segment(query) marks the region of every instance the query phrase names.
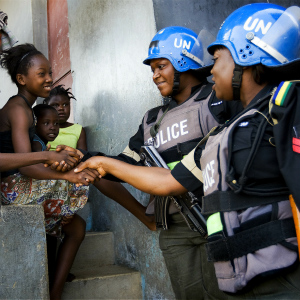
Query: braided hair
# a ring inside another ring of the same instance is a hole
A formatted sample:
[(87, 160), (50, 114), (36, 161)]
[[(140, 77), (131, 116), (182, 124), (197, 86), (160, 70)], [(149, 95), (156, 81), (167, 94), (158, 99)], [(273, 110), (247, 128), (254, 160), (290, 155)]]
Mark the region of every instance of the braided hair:
[(36, 49), (34, 45), (26, 43), (28, 44), (22, 44), (3, 51), (1, 53), (0, 62), (0, 66), (5, 69), (7, 69), (8, 73), (15, 84), (18, 85), (17, 78), (16, 80), (16, 75), (19, 74), (27, 75), (29, 69), (32, 65), (32, 57), (39, 55), (44, 55)]
[(71, 91), (70, 93), (70, 88), (66, 89), (63, 86), (65, 85), (59, 85), (52, 89), (48, 97), (44, 99), (44, 103), (47, 104), (49, 103), (50, 99), (54, 96), (61, 95), (66, 96), (69, 100), (73, 99), (76, 100), (76, 99), (72, 93)]

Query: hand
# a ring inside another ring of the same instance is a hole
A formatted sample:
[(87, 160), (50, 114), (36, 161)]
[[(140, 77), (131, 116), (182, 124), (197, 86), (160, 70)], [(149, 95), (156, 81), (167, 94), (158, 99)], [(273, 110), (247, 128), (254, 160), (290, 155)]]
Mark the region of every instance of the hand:
[(64, 174), (64, 178), (63, 179), (70, 181), (68, 182), (76, 183), (77, 186), (93, 184), (96, 181), (94, 180), (98, 180), (99, 176), (98, 172), (95, 170), (85, 169), (85, 170), (79, 173), (75, 173), (74, 170), (69, 171)]
[(102, 163), (104, 159), (105, 161), (105, 157), (101, 156), (96, 156), (91, 158), (90, 158), (84, 162), (80, 163), (74, 171), (76, 173), (81, 172), (87, 168), (97, 170), (97, 171), (99, 174), (99, 178), (100, 178), (106, 175), (107, 173), (104, 169)]
[(101, 176), (98, 172), (97, 170), (89, 168), (85, 169), (86, 172), (89, 172), (90, 175), (95, 177), (94, 181), (92, 182), (94, 183), (96, 181), (100, 180)]
[(77, 166), (78, 162), (80, 161), (80, 157), (77, 154), (77, 153), (64, 150), (60, 151), (61, 152), (48, 151), (47, 154), (49, 156), (49, 160), (43, 165), (46, 167), (51, 166), (51, 169), (53, 169), (60, 172), (65, 172), (72, 169)]
[[(65, 172), (72, 169), (77, 166), (83, 156), (83, 154), (78, 150), (68, 146), (64, 145), (58, 145), (56, 149), (56, 153), (61, 153), (65, 150), (68, 155), (68, 158), (64, 160), (56, 161), (50, 164), (45, 164), (44, 166), (46, 167), (51, 166), (51, 169), (55, 170), (59, 172)], [(50, 148), (50, 145), (47, 145), (47, 152)], [(69, 157), (73, 157), (70, 160)]]
[(58, 145), (56, 148), (56, 152), (67, 151), (70, 153), (68, 154), (75, 157), (79, 157), (79, 158), (75, 164), (71, 167), (66, 168), (66, 167), (61, 165), (59, 166), (55, 165), (51, 166), (51, 168), (57, 170), (55, 171), (60, 171), (64, 172), (68, 170), (70, 170), (77, 166), (77, 165), (80, 161), (84, 155), (83, 154), (82, 152), (77, 149), (75, 149), (69, 146), (63, 145)]
[(80, 158), (81, 160), (83, 156), (84, 156), (82, 152), (80, 150), (76, 149), (73, 148), (65, 145), (59, 145), (56, 147), (56, 151), (59, 152), (63, 150), (65, 150), (75, 154), (76, 153)]

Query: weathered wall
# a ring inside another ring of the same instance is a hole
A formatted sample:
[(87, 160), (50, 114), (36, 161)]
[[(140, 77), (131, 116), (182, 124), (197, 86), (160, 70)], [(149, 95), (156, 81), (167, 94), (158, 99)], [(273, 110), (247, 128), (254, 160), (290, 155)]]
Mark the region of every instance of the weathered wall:
[[(69, 33), (71, 58), (71, 66), (73, 73), (73, 93), (77, 99), (75, 117), (75, 121), (85, 126), (88, 138), (88, 148), (92, 150), (99, 150), (109, 154), (118, 154), (124, 149), (129, 139), (136, 131), (144, 113), (150, 108), (161, 104), (161, 99), (152, 82), (150, 68), (141, 63), (146, 56), (149, 43), (156, 31), (154, 17), (152, 0), (120, 0), (116, 1), (106, 0), (68, 0)], [(91, 188), (93, 223), (93, 230), (113, 230), (115, 237), (115, 246), (117, 259), (116, 263), (127, 265), (141, 271), (144, 299), (174, 298), (158, 244), (158, 233), (152, 233), (141, 225), (136, 219), (121, 207)], [(132, 194), (144, 204), (148, 201), (146, 195), (131, 188)]]
[(32, 28), (33, 42), (36, 48), (40, 51), (47, 57), (48, 57), (48, 38), (47, 17), (47, 1), (43, 0), (31, 0), (32, 12)]
[[(86, 127), (89, 149), (101, 151), (113, 155), (120, 153), (127, 145), (129, 137), (135, 133), (143, 115), (147, 109), (160, 104), (162, 100), (151, 80), (151, 73), (149, 67), (143, 65), (142, 61), (147, 55), (148, 46), (156, 31), (166, 26), (186, 26), (197, 32), (203, 27), (215, 34), (223, 20), (234, 10), (240, 6), (249, 3), (262, 1), (177, 0), (68, 0), (68, 14), (70, 26), (69, 30), (71, 59), (71, 66), (74, 78), (73, 91), (77, 99), (75, 110), (75, 121)], [(167, 273), (158, 245), (158, 233), (153, 233), (146, 229), (131, 215), (124, 209), (102, 195), (92, 187), (90, 198), (91, 202), (93, 222), (93, 230), (110, 230), (114, 232), (115, 236), (117, 263), (125, 264), (141, 271), (142, 277), (144, 299), (174, 299)], [(135, 197), (143, 204), (148, 203), (146, 195), (126, 185)], [(293, 1), (273, 1), (286, 7), (292, 5)]]
[[(0, 0), (0, 9), (8, 14), (8, 27), (19, 41), (16, 45), (24, 43), (34, 43), (38, 50), (45, 54), (46, 58), (48, 56), (47, 35), (47, 19), (46, 8), (47, 2), (43, 0)], [(12, 82), (5, 69), (0, 68), (0, 108), (4, 105), (10, 96), (14, 95), (17, 91), (16, 85), (12, 83)]]
[(252, 3), (266, 3), (268, 2), (286, 7), (294, 5), (299, 5), (299, 0), (237, 0), (239, 1), (233, 0), (153, 0), (156, 25), (158, 30), (167, 26), (184, 26), (194, 30), (197, 34), (203, 28), (210, 31), (215, 37), (221, 24), (227, 17), (231, 13), (238, 8), (244, 5)]
[[(33, 41), (32, 17), (31, 0), (0, 0), (0, 9), (8, 14), (8, 27), (13, 33), (19, 41), (19, 43), (27, 42), (32, 43)], [(10, 96), (14, 95), (17, 91), (16, 85), (12, 83), (10, 78), (7, 74), (6, 70), (0, 68), (0, 108), (4, 105)]]
[[(48, 286), (47, 269), (46, 246), (44, 223), (44, 215), (42, 206), (0, 206), (0, 299), (48, 299)], [(8, 14), (8, 26), (19, 41), (17, 45), (23, 43), (34, 43), (38, 49), (47, 55), (47, 36), (45, 0), (0, 0), (0, 9)], [(17, 88), (12, 82), (6, 71), (0, 68), (0, 108), (4, 105), (8, 98), (17, 92)]]

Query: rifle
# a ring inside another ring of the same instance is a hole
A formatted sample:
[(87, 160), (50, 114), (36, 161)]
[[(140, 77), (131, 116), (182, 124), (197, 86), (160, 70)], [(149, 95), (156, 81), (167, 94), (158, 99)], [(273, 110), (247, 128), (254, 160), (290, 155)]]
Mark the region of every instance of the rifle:
[[(176, 206), (191, 230), (199, 232), (202, 237), (207, 237), (207, 233), (206, 220), (203, 216), (201, 212), (201, 207), (199, 201), (193, 193), (189, 192), (187, 194), (179, 196), (169, 196)], [(154, 146), (149, 145), (145, 146), (142, 146), (140, 152), (140, 159), (146, 166), (151, 167), (162, 167), (166, 169), (170, 169), (169, 168), (157, 151)], [(166, 209), (164, 209), (164, 215), (161, 217), (166, 221)], [(166, 203), (160, 206), (166, 208)]]

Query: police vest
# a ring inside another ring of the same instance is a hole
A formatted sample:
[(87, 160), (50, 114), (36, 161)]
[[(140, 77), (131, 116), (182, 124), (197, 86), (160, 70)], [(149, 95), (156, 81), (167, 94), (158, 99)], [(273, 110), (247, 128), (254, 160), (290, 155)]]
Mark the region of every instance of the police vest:
[[(229, 141), (234, 128), (259, 112), (258, 109), (252, 108), (242, 113), (227, 125), (223, 126), (218, 134), (209, 137), (200, 159), (203, 176), (204, 194), (202, 206), (202, 212), (210, 217), (207, 221), (208, 231), (208, 242), (206, 246), (209, 260), (213, 261), (220, 290), (234, 293), (244, 288), (251, 279), (263, 273), (274, 273), (295, 263), (297, 259), (297, 246), (295, 230), (287, 191), (261, 196), (234, 193), (232, 186), (239, 184), (236, 180), (230, 177), (229, 162)], [(263, 117), (263, 121), (268, 122)]]
[[(220, 125), (212, 115), (209, 109), (209, 101), (211, 97), (211, 92), (205, 99), (197, 100), (197, 98), (205, 86), (202, 86), (199, 91), (195, 93), (192, 97), (180, 105), (168, 111), (162, 120), (158, 131), (154, 141), (154, 146), (171, 169), (187, 154), (195, 147), (202, 137), (206, 135), (212, 127)], [(161, 106), (154, 119), (151, 114), (151, 110), (147, 112), (144, 118), (143, 129), (144, 127), (144, 143), (150, 143), (153, 139), (150, 133), (150, 129), (154, 125), (156, 121), (160, 119), (164, 112)]]
[[(155, 147), (171, 170), (175, 167), (178, 162), (194, 148), (204, 135), (205, 136), (209, 132), (212, 127), (220, 125), (212, 115), (209, 109), (209, 104), (212, 92), (204, 99), (196, 100), (199, 95), (207, 85), (204, 85), (189, 99), (180, 105), (168, 111), (163, 118), (156, 136), (153, 142)], [(147, 143), (152, 142), (153, 139), (150, 133), (150, 129), (154, 125), (156, 121), (160, 119), (164, 112), (161, 106), (153, 119), (152, 110), (148, 111), (145, 116), (143, 125), (144, 129), (144, 142)], [(154, 200), (148, 204), (146, 214), (154, 214)], [(170, 215), (179, 211), (173, 202), (171, 202), (168, 211)]]

